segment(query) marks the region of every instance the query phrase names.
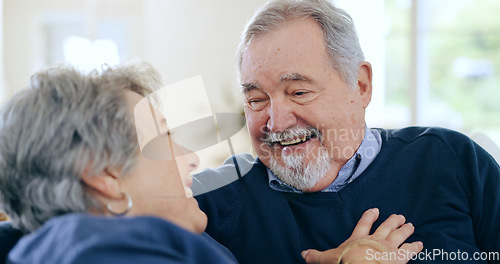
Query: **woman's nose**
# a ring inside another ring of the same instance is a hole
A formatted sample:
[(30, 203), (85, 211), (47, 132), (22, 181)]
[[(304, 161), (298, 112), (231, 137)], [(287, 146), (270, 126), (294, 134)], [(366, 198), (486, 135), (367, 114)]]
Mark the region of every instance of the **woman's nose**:
[(195, 170), (199, 167), (200, 161), (199, 157), (198, 156), (195, 152), (192, 152), (186, 155), (186, 156), (188, 163), (189, 168), (189, 172), (191, 172)]

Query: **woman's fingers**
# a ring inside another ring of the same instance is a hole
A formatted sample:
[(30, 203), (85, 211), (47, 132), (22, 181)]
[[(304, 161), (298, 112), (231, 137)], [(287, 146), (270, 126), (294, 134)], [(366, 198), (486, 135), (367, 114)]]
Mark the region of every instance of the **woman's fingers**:
[(379, 211), (377, 208), (373, 208), (365, 211), (360, 219), (357, 224), (350, 238), (354, 239), (359, 237), (368, 236), (370, 233), (371, 228), (373, 224), (377, 219), (379, 215)]
[(417, 242), (407, 243), (403, 244), (400, 248), (401, 251), (402, 249), (404, 253), (406, 258), (408, 258), (404, 260), (408, 261), (416, 256), (416, 254), (417, 254), (422, 251), (423, 247), (423, 243), (419, 241)]
[(399, 228), (391, 232), (387, 238), (386, 241), (391, 247), (398, 248), (406, 239), (412, 235), (415, 229), (413, 225), (414, 224), (408, 223), (406, 224), (405, 224)]
[(393, 214), (378, 227), (374, 233), (373, 236), (379, 239), (384, 240), (389, 237), (390, 234), (405, 223), (405, 217), (401, 215), (397, 215)]
[(338, 252), (334, 249), (324, 251), (320, 251), (312, 249), (308, 250), (306, 250), (301, 253), (302, 258), (309, 264), (332, 264), (337, 263), (340, 252)]
[(411, 223), (405, 224), (406, 219), (401, 215), (392, 215), (379, 226), (373, 235), (369, 235), (374, 222), (379, 218), (379, 210), (375, 208), (364, 212), (361, 218), (358, 222), (350, 238), (343, 243), (337, 248), (324, 251), (319, 251), (311, 249), (303, 251), (301, 255), (307, 263), (325, 264), (336, 263), (341, 255), (346, 260), (352, 261), (363, 260), (359, 263), (366, 263), (368, 249), (379, 250), (377, 251), (399, 252), (398, 249), (403, 251), (408, 259), (397, 260), (390, 263), (405, 263), (418, 253), (423, 249), (423, 244), (420, 242), (407, 243), (403, 244), (406, 239), (412, 235), (415, 229)]

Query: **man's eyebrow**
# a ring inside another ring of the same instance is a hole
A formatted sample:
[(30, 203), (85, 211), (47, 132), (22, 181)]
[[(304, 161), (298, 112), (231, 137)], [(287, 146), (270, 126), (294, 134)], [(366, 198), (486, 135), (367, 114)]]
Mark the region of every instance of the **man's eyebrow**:
[(241, 92), (244, 94), (246, 94), (252, 90), (256, 89), (260, 89), (260, 86), (258, 84), (254, 83), (243, 83), (245, 84), (241, 84)]
[[(287, 81), (299, 81), (308, 82), (308, 83), (312, 82), (310, 79), (298, 73), (289, 73), (282, 75), (280, 78), (280, 82)], [(260, 89), (259, 85), (255, 83), (243, 83), (245, 84), (241, 84), (241, 90), (243, 94), (246, 94), (252, 90), (256, 89)]]
[(310, 82), (312, 81), (308, 78), (298, 73), (289, 73), (282, 75), (280, 78), (280, 82), (287, 81), (299, 81)]

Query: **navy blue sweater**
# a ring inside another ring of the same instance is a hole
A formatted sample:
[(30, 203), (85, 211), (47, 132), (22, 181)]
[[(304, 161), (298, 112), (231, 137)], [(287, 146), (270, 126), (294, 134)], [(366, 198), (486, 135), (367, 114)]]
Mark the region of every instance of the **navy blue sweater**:
[[(406, 242), (421, 240), (427, 252), (439, 249), (450, 254), (435, 255), (429, 260), (429, 254), (419, 256), (426, 262), (435, 262), (451, 260), (456, 252), (465, 252), (471, 260), (476, 252), (489, 252), (493, 255), (500, 252), (500, 168), (491, 156), (466, 136), (449, 130), (433, 128), (408, 128), (400, 130), (380, 130), (382, 137), (382, 149), (374, 161), (360, 176), (337, 193), (327, 193), (321, 192), (300, 194), (277, 192), (269, 188), (266, 168), (258, 159), (254, 161), (250, 170), (241, 178), (225, 186), (197, 197), (198, 202), (209, 218), (207, 233), (231, 250), (240, 263), (303, 263), (300, 252), (306, 249), (326, 250), (336, 247), (349, 237), (355, 225), (365, 210), (376, 207), (380, 209), (381, 214), (374, 226), (373, 230), (391, 214), (403, 214), (407, 220), (415, 225), (416, 231)], [(203, 172), (196, 177), (202, 182), (209, 182), (214, 175), (233, 170), (233, 165), (228, 164), (216, 170)], [(461, 263), (455, 259), (452, 263)]]

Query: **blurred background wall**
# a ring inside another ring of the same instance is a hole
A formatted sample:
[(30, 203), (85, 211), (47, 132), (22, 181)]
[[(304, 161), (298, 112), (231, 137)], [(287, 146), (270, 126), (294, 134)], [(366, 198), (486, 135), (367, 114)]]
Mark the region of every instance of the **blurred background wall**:
[[(235, 71), (235, 53), (241, 31), (255, 9), (263, 4), (264, 0), (51, 0), (1, 0), (0, 5), (1, 16), (0, 42), (0, 104), (26, 85), (31, 74), (44, 66), (66, 61), (88, 70), (104, 62), (111, 64), (137, 57), (143, 58), (153, 64), (162, 74), (166, 84), (173, 84), (198, 75), (201, 81), (195, 91), (179, 91), (174, 100), (166, 102), (187, 122), (194, 121), (193, 117), (210, 116), (216, 113), (242, 113), (242, 103)], [(332, 2), (348, 11), (355, 20), (364, 52), (374, 71), (374, 94), (367, 116), (368, 126), (392, 128), (412, 125), (441, 126), (455, 129), (476, 137), (493, 153), (500, 144), (500, 27), (500, 1), (489, 0), (337, 0)], [(215, 167), (233, 152), (252, 152), (247, 131), (243, 128), (231, 138), (231, 146), (225, 141), (199, 152), (202, 159), (201, 167)]]

